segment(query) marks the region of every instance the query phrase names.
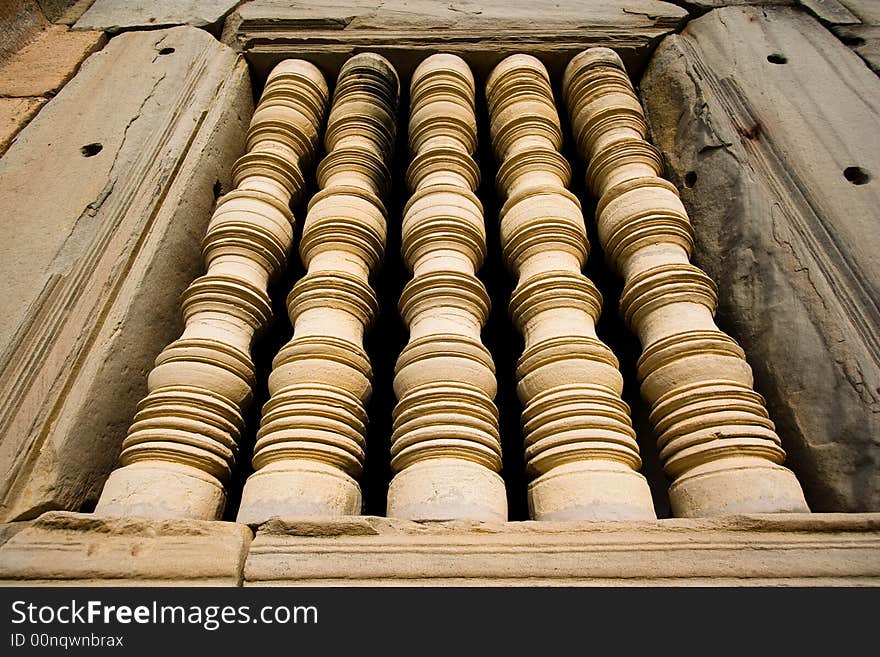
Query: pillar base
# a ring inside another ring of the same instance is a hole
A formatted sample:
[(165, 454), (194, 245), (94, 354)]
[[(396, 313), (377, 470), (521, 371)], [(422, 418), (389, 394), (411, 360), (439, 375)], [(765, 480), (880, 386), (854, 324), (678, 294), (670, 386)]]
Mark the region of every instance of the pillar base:
[(611, 461), (591, 461), (569, 464), (554, 468), (531, 482), (528, 493), (529, 513), (532, 520), (557, 521), (570, 521), (649, 520), (656, 519), (651, 493), (646, 479), (640, 474), (624, 464)]
[(472, 462), (459, 459), (434, 458), (416, 463), (395, 475), (389, 487), (386, 516), (411, 520), (432, 521), (460, 520), (507, 521), (507, 500), (504, 482), (499, 475), (486, 467)]
[(288, 461), (268, 465), (252, 474), (245, 484), (236, 522), (252, 525), (258, 525), (274, 517), (299, 517), (360, 515), (362, 505), (361, 491), (357, 482), (336, 467), (312, 461)]
[(757, 513), (803, 513), (809, 510), (800, 485), (792, 471), (763, 459), (731, 458), (712, 462), (695, 468), (681, 476), (670, 486), (669, 495), (673, 514), (677, 517), (708, 517)]
[(157, 519), (167, 519), (176, 518), (198, 520), (215, 520), (221, 518), (226, 502), (226, 496), (222, 486), (217, 479), (199, 470), (178, 464), (141, 462), (127, 465), (112, 472), (106, 482), (101, 496), (94, 513), (101, 516), (136, 516)]

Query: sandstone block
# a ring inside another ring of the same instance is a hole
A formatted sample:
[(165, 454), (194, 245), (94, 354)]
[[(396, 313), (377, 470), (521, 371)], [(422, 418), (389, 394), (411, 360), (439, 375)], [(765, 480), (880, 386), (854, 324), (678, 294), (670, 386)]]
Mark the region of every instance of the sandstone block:
[(219, 29), (220, 23), (227, 13), (237, 5), (239, 0), (129, 0), (122, 2), (115, 0), (95, 0), (93, 4), (84, 12), (74, 26), (78, 30), (101, 30), (113, 33), (129, 29), (144, 28), (185, 24), (212, 29)]
[(46, 102), (44, 98), (0, 98), (0, 156), (4, 153), (16, 135), (33, 117)]
[(785, 8), (730, 8), (709, 12), (660, 45), (640, 84), (655, 144), (663, 151), (670, 177), (680, 189), (696, 233), (695, 261), (719, 284), (720, 298), (719, 320), (743, 346), (780, 437), (813, 511), (860, 511), (880, 509), (880, 359), (878, 295), (880, 291), (880, 258), (875, 231), (880, 197), (880, 82), (862, 62), (809, 15)]
[(19, 0), (0, 3), (0, 28), (4, 37), (0, 41), (0, 61), (19, 50), (26, 43), (40, 30), (46, 28), (48, 23), (39, 6), (35, 0)]
[(38, 0), (40, 7), (48, 20), (54, 23), (69, 25), (74, 24), (95, 0)]
[(164, 586), (240, 586), (243, 563), (253, 535), (247, 527), (233, 523), (197, 521), (157, 521), (138, 518), (101, 518), (88, 514), (49, 512), (28, 526), (19, 530), (0, 547), (0, 585), (107, 586), (155, 585)]
[(48, 509), (77, 509), (97, 496), (117, 456), (136, 404), (146, 391), (146, 374), (159, 350), (180, 332), (178, 295), (201, 270), (200, 244), (216, 195), (228, 188), (233, 160), (244, 150), (244, 137), (253, 106), (247, 68), (237, 55), (200, 29), (183, 27), (121, 35), (85, 62), (80, 72), (19, 135), (0, 163), (0, 205), (16, 219), (0, 222), (0, 262), (4, 283), (4, 311), (0, 320), (0, 505), (1, 519), (31, 518)]
[(72, 78), (85, 58), (102, 47), (106, 40), (105, 35), (101, 32), (73, 32), (63, 25), (50, 25), (36, 33), (17, 53), (13, 54), (0, 64), (0, 96), (19, 97), (48, 95), (57, 91)]
[(880, 583), (880, 514), (783, 514), (739, 516), (715, 519), (674, 519), (657, 521), (593, 522), (453, 522), (424, 524), (400, 520), (371, 517), (313, 521), (274, 519), (260, 527), (250, 548), (244, 568), (244, 586), (300, 585), (305, 586), (464, 586), (554, 586), (565, 585), (668, 586), (867, 585)]

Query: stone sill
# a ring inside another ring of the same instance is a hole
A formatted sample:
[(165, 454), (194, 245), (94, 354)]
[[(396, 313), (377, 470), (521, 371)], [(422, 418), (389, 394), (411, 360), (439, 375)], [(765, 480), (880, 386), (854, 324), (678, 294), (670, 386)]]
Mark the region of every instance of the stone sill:
[(880, 513), (845, 514), (752, 515), (710, 519), (670, 519), (648, 522), (468, 522), (422, 523), (374, 517), (317, 520), (275, 519), (257, 528), (255, 537), (248, 527), (228, 522), (158, 521), (135, 518), (100, 518), (86, 514), (49, 512), (33, 522), (5, 526), (12, 535), (0, 549), (0, 584), (6, 585), (213, 586), (365, 586), (556, 586), (560, 585), (671, 586), (791, 586), (880, 585)]

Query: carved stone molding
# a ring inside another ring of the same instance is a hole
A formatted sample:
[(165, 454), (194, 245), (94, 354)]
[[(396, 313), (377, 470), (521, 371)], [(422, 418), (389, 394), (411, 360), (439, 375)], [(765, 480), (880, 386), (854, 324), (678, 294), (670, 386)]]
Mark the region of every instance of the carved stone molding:
[[(22, 528), (0, 547), (0, 586), (241, 586), (244, 559), (253, 536), (248, 527), (228, 522), (189, 520), (158, 520), (142, 518), (114, 518), (66, 512), (49, 512)], [(16, 528), (14, 523), (3, 527)]]
[(499, 220), (504, 258), (519, 278), (510, 302), (510, 314), (524, 336), (525, 348), (517, 366), (517, 391), (524, 408), (522, 418), (528, 472), (533, 479), (529, 486), (530, 517), (541, 520), (653, 519), (654, 510), (648, 484), (638, 470), (641, 463), (627, 405), (620, 398), (623, 382), (614, 353), (596, 337), (595, 324), (601, 309), (601, 293), (581, 272), (590, 251), (579, 200), (566, 188), (571, 176), (570, 166), (560, 152), (562, 133), (547, 71), (536, 57), (514, 54), (495, 68), (486, 85), (493, 148), (500, 165), (497, 185), (506, 198)]
[(782, 514), (735, 516), (723, 518), (601, 522), (419, 522), (366, 516), (330, 519), (273, 519), (258, 528), (254, 537), (248, 528), (236, 523), (128, 518), (98, 518), (92, 515), (52, 512), (33, 522), (0, 525), (0, 537), (12, 535), (0, 547), (0, 585), (105, 586), (365, 586), (880, 586), (880, 514)]
[(499, 475), (501, 456), (497, 410), (493, 402), (497, 389), (492, 358), (479, 336), (488, 316), (491, 299), (475, 274), (485, 258), (486, 238), (481, 204), (475, 194), (481, 173), (472, 156), (477, 144), (474, 79), (466, 63), (455, 55), (437, 54), (421, 63), (412, 77), (409, 145), (413, 158), (406, 176), (412, 195), (406, 207), (402, 229), (402, 253), (414, 276), (403, 291), (399, 309), (410, 330), (410, 340), (398, 359), (394, 386), (399, 402), (395, 409), (391, 451), (394, 476), (388, 492), (388, 516), (422, 520), (447, 520), (452, 519), (505, 520), (508, 512), (504, 482)]
[(293, 286), (287, 304), (294, 329), (293, 339), (277, 353), (269, 379), (270, 400), (265, 404), (253, 460), (255, 471), (246, 482), (237, 521), (254, 525), (276, 515), (332, 515), (359, 514), (362, 502), (358, 481), (365, 455), (366, 404), (371, 392), (371, 366), (363, 345), (363, 334), (377, 312), (377, 302), (369, 281), (370, 273), (382, 258), (386, 234), (386, 211), (382, 201), (391, 182), (388, 164), (394, 145), (396, 112), (400, 89), (396, 72), (384, 58), (367, 52), (350, 58), (339, 72), (325, 136), (326, 155), (317, 170), (320, 191), (311, 199), (299, 250), (308, 273)]
[(596, 214), (600, 239), (607, 258), (626, 279), (619, 307), (629, 326), (639, 335), (643, 351), (638, 364), (642, 395), (648, 403), (665, 471), (671, 480), (670, 499), (674, 515), (690, 517), (751, 513), (808, 511), (801, 488), (793, 473), (781, 465), (786, 456), (759, 394), (753, 391), (751, 370), (740, 347), (713, 323), (718, 294), (711, 278), (689, 262), (693, 244), (690, 222), (674, 185), (659, 177), (663, 167), (659, 153), (646, 141), (647, 127), (641, 106), (620, 58), (611, 49), (594, 48), (575, 57), (566, 70), (563, 86), (578, 148), (589, 163), (587, 174), (589, 187), (600, 199)]
[(486, 523), (482, 522), (418, 523), (375, 517), (308, 521), (276, 519), (258, 528), (244, 567), (244, 586), (780, 586), (880, 585), (880, 514), (783, 514), (742, 516), (712, 519), (670, 519), (655, 521)]
[(267, 292), (268, 280), (284, 267), (293, 236), (293, 217), (288, 205), (304, 186), (303, 169), (313, 157), (328, 93), (324, 78), (314, 66), (301, 60), (285, 60), (270, 75), (248, 132), (247, 153), (236, 162), (233, 174), (236, 189), (221, 198), (208, 227), (202, 248), (207, 271), (187, 288), (182, 301), (185, 328), (182, 336), (163, 350), (148, 378), (149, 393), (140, 405), (123, 446), (121, 466), (110, 475), (96, 509), (96, 514), (211, 519), (221, 516), (226, 500), (224, 484), (231, 474), (238, 448), (237, 441), (243, 424), (242, 410), (251, 399), (254, 373), (249, 351), (255, 334), (267, 324), (272, 308)]

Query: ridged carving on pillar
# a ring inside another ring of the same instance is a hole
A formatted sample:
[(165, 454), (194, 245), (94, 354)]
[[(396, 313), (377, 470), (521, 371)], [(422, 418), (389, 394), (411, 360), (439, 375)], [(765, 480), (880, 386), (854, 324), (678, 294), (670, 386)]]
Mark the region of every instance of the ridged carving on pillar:
[(400, 299), (400, 311), (410, 330), (410, 340), (398, 359), (394, 387), (399, 402), (395, 408), (391, 451), (393, 476), (388, 495), (388, 516), (420, 520), (507, 520), (506, 488), (500, 476), (501, 454), (497, 410), (493, 401), (497, 389), (493, 360), (479, 337), (490, 311), (490, 298), (475, 274), (485, 258), (486, 236), (481, 203), (474, 193), (479, 184), (480, 171), (472, 156), (477, 144), (474, 79), (466, 63), (456, 55), (440, 54), (428, 58), (414, 71), (411, 87), (409, 145), (413, 158), (406, 177), (412, 195), (405, 210), (402, 228), (403, 257), (413, 274)]
[(665, 471), (671, 479), (670, 498), (674, 515), (687, 517), (766, 512), (802, 512), (808, 510), (801, 488), (793, 473), (782, 466), (785, 455), (760, 395), (753, 390), (752, 372), (736, 342), (714, 324), (717, 293), (712, 279), (689, 262), (693, 244), (689, 219), (674, 186), (660, 177), (663, 165), (658, 151), (646, 141), (647, 129), (644, 113), (619, 57), (611, 49), (595, 48), (576, 56), (565, 71), (564, 90), (579, 150), (588, 160), (588, 185), (600, 199), (597, 214), (599, 236), (607, 257), (626, 280), (620, 303), (622, 315), (641, 340), (643, 351), (639, 363), (642, 396), (648, 401)]
[(371, 392), (371, 366), (363, 345), (364, 333), (377, 312), (377, 301), (368, 281), (371, 272), (382, 258), (386, 235), (386, 212), (382, 199), (389, 187), (399, 83), (393, 67), (381, 56), (365, 52), (348, 59), (339, 72), (325, 138), (327, 154), (318, 167), (319, 192), (311, 199), (299, 250), (308, 273), (294, 285), (287, 301), (295, 335), (276, 355), (269, 381), (270, 400), (265, 404), (253, 461), (255, 471), (245, 484), (238, 520), (253, 525), (274, 516), (323, 516), (359, 514), (362, 502), (358, 479), (365, 458), (366, 405)]
[(141, 403), (123, 445), (120, 468), (110, 474), (95, 512), (100, 514), (213, 519), (221, 516), (226, 498), (224, 487), (235, 462), (238, 439), (243, 426), (242, 411), (253, 395), (254, 368), (249, 354), (255, 333), (267, 324), (272, 309), (267, 292), (268, 280), (283, 268), (292, 242), (294, 218), (288, 204), (303, 188), (303, 169), (313, 158), (328, 96), (327, 85), (318, 69), (304, 61), (286, 60), (273, 69), (250, 125), (246, 154), (236, 162), (233, 174), (235, 189), (220, 199), (204, 238), (203, 251), (207, 272), (188, 287), (182, 301), (185, 324), (183, 335), (160, 353), (148, 380), (148, 395)]
[(507, 263), (519, 278), (510, 302), (511, 316), (524, 335), (525, 347), (517, 368), (518, 394), (524, 408), (522, 419), (528, 472), (533, 479), (528, 489), (531, 518), (549, 520), (651, 519), (655, 517), (648, 483), (637, 471), (641, 463), (627, 405), (621, 400), (623, 382), (615, 356), (597, 337), (594, 326), (601, 310), (601, 295), (581, 271), (590, 250), (579, 200), (566, 188), (572, 171), (560, 151), (562, 134), (547, 71), (536, 58), (516, 54), (499, 63), (486, 83), (492, 143), (500, 167), (497, 182), (506, 199), (501, 212), (501, 241)]

